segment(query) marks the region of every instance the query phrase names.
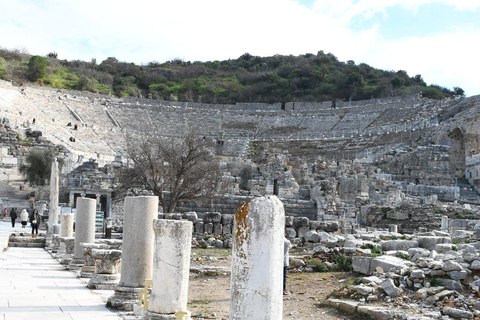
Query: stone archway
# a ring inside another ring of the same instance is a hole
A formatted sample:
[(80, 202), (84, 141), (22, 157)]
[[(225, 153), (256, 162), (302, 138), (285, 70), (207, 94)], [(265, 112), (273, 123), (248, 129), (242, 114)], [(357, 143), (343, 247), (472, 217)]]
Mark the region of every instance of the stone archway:
[(450, 139), (450, 152), (449, 156), (450, 168), (452, 175), (457, 178), (463, 178), (465, 175), (466, 162), (465, 153), (465, 139), (464, 134), (460, 128), (456, 128), (447, 135)]

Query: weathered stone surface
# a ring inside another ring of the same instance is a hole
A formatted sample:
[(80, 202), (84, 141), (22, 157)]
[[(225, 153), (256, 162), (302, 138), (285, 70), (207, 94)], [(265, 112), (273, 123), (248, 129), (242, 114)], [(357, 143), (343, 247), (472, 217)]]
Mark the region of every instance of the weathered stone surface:
[(305, 233), (305, 241), (310, 242), (316, 243), (320, 242), (321, 238), (320, 233), (319, 235), (316, 231), (312, 231), (312, 230)]
[(203, 221), (205, 224), (214, 223), (221, 223), (221, 213), (217, 212), (205, 212), (203, 216)]
[(357, 312), (363, 314), (367, 315), (371, 318), (369, 319), (380, 320), (386, 320), (395, 319), (395, 314), (394, 310), (384, 308), (380, 307), (365, 305), (359, 305), (357, 308)]
[(437, 244), (451, 243), (451, 238), (447, 237), (424, 236), (423, 236), (418, 236), (417, 239), (421, 248), (424, 248), (429, 250), (433, 250)]
[(379, 243), (381, 246), (383, 251), (399, 250), (406, 251), (411, 248), (417, 247), (419, 246), (419, 242), (415, 240), (391, 240), (387, 241), (380, 241)]
[(453, 245), (449, 243), (443, 244), (444, 243), (440, 244), (436, 244), (435, 247), (435, 251), (439, 253), (445, 253), (451, 250)]
[(234, 220), (234, 215), (232, 214), (222, 214), (221, 219), (222, 226), (223, 225), (229, 225), (233, 224)]
[(302, 227), (308, 227), (309, 225), (309, 219), (305, 217), (294, 217), (293, 222), (293, 226), (297, 228)]
[(450, 290), (462, 291), (463, 290), (463, 286), (462, 285), (459, 281), (450, 279), (446, 279), (440, 278), (439, 281), (444, 287)]
[(356, 272), (362, 273), (363, 274), (370, 275), (371, 264), (372, 258), (368, 257), (354, 256), (352, 258), (353, 266), (353, 270)]
[(472, 270), (480, 270), (480, 260), (475, 260), (471, 262), (470, 269)]
[(352, 313), (356, 312), (357, 308), (357, 307), (360, 303), (358, 301), (350, 300), (342, 300), (333, 298), (329, 298), (329, 299), (325, 301), (326, 304), (334, 307), (344, 312), (352, 314)]
[(296, 232), (294, 228), (287, 227), (285, 230), (286, 236), (289, 239), (293, 239), (295, 238), (297, 233)]
[(473, 319), (473, 313), (469, 311), (458, 309), (450, 307), (446, 307), (443, 309), (443, 313), (451, 317), (459, 319)]
[(384, 290), (386, 294), (392, 297), (396, 297), (402, 293), (404, 291), (400, 288), (396, 287), (392, 279), (387, 279), (386, 281), (382, 282), (381, 286), (383, 290)]
[(446, 261), (445, 261), (442, 267), (442, 270), (446, 272), (455, 271), (461, 271), (462, 269), (461, 265), (458, 263), (454, 261), (450, 260)]
[(376, 289), (373, 287), (362, 284), (354, 286), (353, 285), (351, 289), (361, 295), (365, 295), (364, 296), (372, 294), (376, 292)]

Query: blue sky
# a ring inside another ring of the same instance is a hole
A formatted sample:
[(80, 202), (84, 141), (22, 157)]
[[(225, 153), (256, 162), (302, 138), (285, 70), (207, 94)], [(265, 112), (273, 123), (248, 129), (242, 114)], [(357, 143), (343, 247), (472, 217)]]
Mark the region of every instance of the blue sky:
[(150, 1), (146, 0), (127, 1), (123, 0), (17, 0), (2, 2), (0, 20), (0, 46), (9, 49), (21, 49), (33, 54), (45, 55), (52, 51), (56, 51), (61, 59), (76, 59), (89, 61), (94, 57), (98, 63), (111, 56), (123, 61), (145, 64), (152, 61), (162, 62), (176, 58), (192, 61), (204, 61), (234, 59), (245, 53), (262, 56), (315, 53), (321, 50), (332, 53), (342, 61), (351, 60), (387, 70), (406, 70), (411, 77), (420, 73), (428, 84), (437, 84), (452, 89), (455, 85), (463, 88), (469, 96), (480, 94), (480, 65), (477, 61), (480, 35), (480, 1), (476, 0), (201, 0)]

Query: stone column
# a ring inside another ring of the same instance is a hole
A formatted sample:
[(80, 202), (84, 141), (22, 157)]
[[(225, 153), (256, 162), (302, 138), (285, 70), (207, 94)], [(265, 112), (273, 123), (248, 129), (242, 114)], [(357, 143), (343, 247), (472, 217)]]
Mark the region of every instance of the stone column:
[(189, 320), (189, 314), (187, 311), (188, 289), (190, 262), (191, 245), (193, 228), (192, 222), (188, 221), (166, 220), (155, 220), (153, 227), (155, 234), (154, 259), (153, 262), (153, 278), (152, 293), (149, 300), (148, 310), (144, 314), (143, 319), (176, 319), (175, 312), (186, 312)]
[(50, 185), (50, 192), (49, 215), (49, 219), (48, 234), (53, 235), (55, 232), (55, 228), (58, 224), (58, 207), (59, 187), (58, 166), (58, 162), (55, 156), (52, 160), (51, 172)]
[(95, 223), (96, 203), (94, 199), (84, 198), (78, 198), (76, 208), (76, 221), (75, 234), (74, 253), (72, 262), (69, 265), (71, 269), (76, 269), (81, 267), (84, 263), (84, 255), (82, 243), (94, 243), (95, 239)]
[(73, 229), (74, 215), (71, 213), (66, 213), (68, 214), (63, 214), (61, 217), (61, 221), (60, 236), (63, 237), (73, 237)]
[(441, 225), (441, 231), (446, 232), (448, 232), (449, 228), (449, 220), (448, 216), (442, 216)]
[(283, 311), (283, 269), (284, 247), (284, 230), (285, 216), (283, 204), (276, 196), (258, 197), (242, 203), (235, 214), (232, 262), (230, 312), (229, 320), (248, 320), (252, 319), (273, 320), (281, 320)]
[(129, 311), (133, 311), (133, 305), (139, 303), (138, 292), (143, 289), (146, 279), (152, 279), (153, 251), (154, 236), (153, 227), (153, 220), (156, 219), (158, 212), (158, 196), (141, 196), (139, 197), (126, 197), (124, 204), (124, 216), (121, 277), (119, 285), (116, 287), (114, 295), (108, 299), (112, 307), (122, 310)]
[(398, 226), (395, 224), (391, 224), (387, 227), (389, 228), (389, 232), (394, 233), (398, 233)]

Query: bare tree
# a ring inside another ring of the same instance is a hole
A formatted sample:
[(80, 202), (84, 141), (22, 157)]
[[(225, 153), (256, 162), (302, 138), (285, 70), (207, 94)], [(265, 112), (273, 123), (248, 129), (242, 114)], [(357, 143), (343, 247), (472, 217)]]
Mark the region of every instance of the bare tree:
[(209, 198), (214, 195), (221, 177), (218, 163), (213, 155), (203, 145), (201, 140), (196, 138), (193, 131), (189, 131), (180, 138), (173, 137), (165, 139), (161, 137), (152, 135), (137, 137), (130, 135), (126, 137), (128, 152), (130, 164), (120, 178), (123, 189), (139, 187), (152, 191), (158, 197), (164, 212), (173, 212), (179, 201), (192, 201)]

